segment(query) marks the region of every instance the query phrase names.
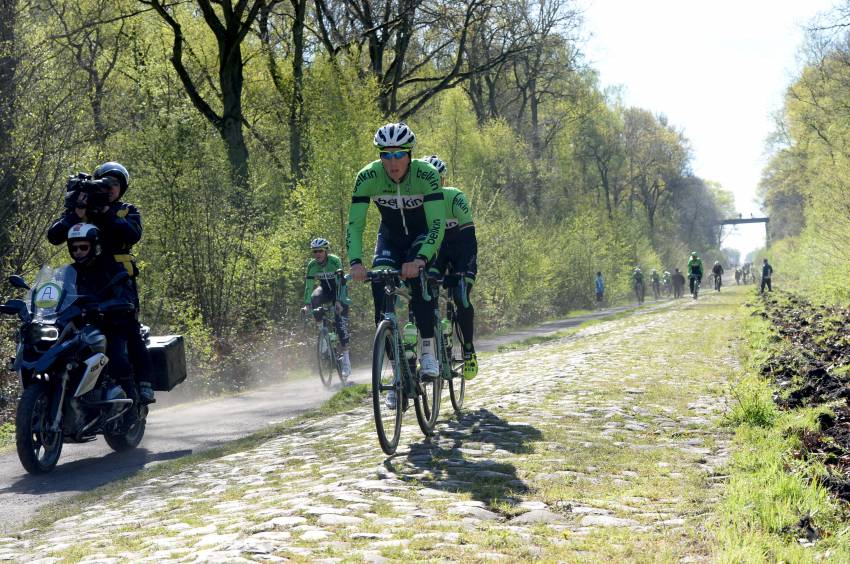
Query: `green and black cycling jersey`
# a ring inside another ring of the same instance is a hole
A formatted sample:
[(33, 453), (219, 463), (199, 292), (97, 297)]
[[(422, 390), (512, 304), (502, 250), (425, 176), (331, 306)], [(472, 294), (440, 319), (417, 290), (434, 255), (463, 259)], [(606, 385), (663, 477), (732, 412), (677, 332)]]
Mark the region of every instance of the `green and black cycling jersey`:
[(703, 274), (703, 267), (701, 259), (697, 258), (690, 258), (687, 265), (688, 273), (690, 277), (702, 278)]
[(345, 284), (343, 285), (338, 294), (337, 283), (337, 271), (342, 269), (342, 262), (340, 258), (333, 254), (327, 254), (327, 259), (324, 265), (313, 259), (308, 262), (305, 276), (306, 280), (303, 303), (306, 305), (311, 303), (311, 295), (317, 282), (321, 285), (323, 289), (330, 296), (335, 296), (337, 300), (348, 304), (350, 301), (347, 296)]
[(421, 233), (426, 235), (417, 256), (427, 262), (434, 257), (444, 237), (446, 212), (439, 174), (430, 163), (417, 159), (411, 159), (409, 170), (401, 182), (395, 183), (387, 174), (380, 160), (370, 163), (357, 174), (349, 215), (349, 221), (346, 240), (348, 258), (351, 264), (362, 263), (362, 240), (369, 203), (373, 201), (381, 214), (382, 229), (392, 238), (411, 240)]
[(474, 226), (471, 207), (464, 193), (457, 188), (451, 187), (443, 187), (446, 223), (445, 229), (444, 244), (454, 240), (459, 236), (460, 231)]
[(644, 280), (644, 277), (642, 271), (634, 271), (632, 275), (633, 281), (636, 285), (638, 283), (643, 284)]

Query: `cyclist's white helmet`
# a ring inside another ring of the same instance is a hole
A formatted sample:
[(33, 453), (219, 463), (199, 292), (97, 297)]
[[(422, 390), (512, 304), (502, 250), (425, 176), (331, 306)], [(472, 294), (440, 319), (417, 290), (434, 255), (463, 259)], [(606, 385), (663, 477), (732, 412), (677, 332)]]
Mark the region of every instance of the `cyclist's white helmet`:
[(310, 242), (310, 246), (311, 250), (319, 250), (319, 249), (327, 251), (330, 249), (330, 245), (329, 241), (323, 238), (319, 237), (320, 238), (315, 238)]
[(435, 155), (430, 156), (425, 158), (424, 160), (434, 166), (437, 170), (440, 175), (445, 175), (447, 168), (444, 162)]
[(404, 122), (399, 123), (388, 123), (378, 129), (374, 137), (374, 143), (378, 148), (397, 147), (410, 150), (416, 145), (416, 139), (414, 134)]

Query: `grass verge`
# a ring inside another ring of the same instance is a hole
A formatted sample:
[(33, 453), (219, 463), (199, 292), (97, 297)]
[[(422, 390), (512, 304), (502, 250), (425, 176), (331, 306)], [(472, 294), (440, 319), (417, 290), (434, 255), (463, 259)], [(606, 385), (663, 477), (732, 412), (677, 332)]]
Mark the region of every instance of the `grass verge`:
[(15, 427), (12, 422), (8, 422), (0, 425), (0, 452), (7, 450), (15, 443)]
[(820, 461), (805, 456), (801, 438), (808, 431), (816, 430), (818, 417), (826, 408), (811, 408), (783, 411), (775, 408), (771, 384), (759, 375), (764, 359), (781, 343), (773, 335), (770, 323), (758, 316), (749, 316), (743, 327), (747, 344), (742, 349), (744, 373), (733, 389), (733, 406), (727, 416), (727, 423), (734, 428), (735, 434), (727, 488), (719, 509), (717, 527), (718, 547), (714, 560), (720, 562), (809, 562), (820, 561), (850, 562), (850, 530), (847, 505), (831, 497), (819, 481), (825, 471)]

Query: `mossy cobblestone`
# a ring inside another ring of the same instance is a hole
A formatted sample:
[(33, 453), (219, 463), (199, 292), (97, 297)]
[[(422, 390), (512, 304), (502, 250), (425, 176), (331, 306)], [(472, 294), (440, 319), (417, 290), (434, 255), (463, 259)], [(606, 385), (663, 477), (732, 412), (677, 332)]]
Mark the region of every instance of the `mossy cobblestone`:
[(738, 315), (734, 300), (715, 297), (696, 303), (678, 303), (589, 327), (567, 338), (482, 358), (479, 377), (468, 385), (465, 410), (459, 418), (452, 413), (446, 396), (437, 435), (426, 441), (417, 428), (412, 410), (406, 414), (399, 454), (388, 458), (381, 453), (374, 435), (370, 404), (341, 414), (308, 420), (258, 447), (145, 480), (47, 526), (0, 539), (0, 561), (55, 562), (95, 562), (470, 561), (594, 561), (603, 559), (694, 561), (709, 558), (712, 544), (705, 523), (721, 491), (729, 438), (717, 421), (725, 408), (726, 380), (736, 364), (726, 341), (710, 324), (734, 324)]

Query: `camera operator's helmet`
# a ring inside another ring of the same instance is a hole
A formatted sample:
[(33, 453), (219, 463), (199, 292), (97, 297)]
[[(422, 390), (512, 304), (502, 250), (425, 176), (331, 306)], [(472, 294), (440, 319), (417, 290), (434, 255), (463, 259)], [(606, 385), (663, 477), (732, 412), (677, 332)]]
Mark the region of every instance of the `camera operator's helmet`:
[[(101, 253), (101, 246), (100, 231), (95, 225), (84, 223), (78, 223), (69, 230), (67, 237), (67, 246), (71, 257), (75, 263), (86, 266), (90, 265)], [(73, 250), (85, 247), (84, 243), (88, 243), (88, 247), (85, 254), (75, 254)]]
[(310, 246), (311, 250), (320, 250), (329, 251), (330, 245), (329, 241), (323, 238), (319, 237), (320, 238), (315, 238), (310, 242)]
[(111, 177), (117, 179), (120, 185), (120, 193), (119, 198), (123, 196), (128, 187), (130, 177), (129, 173), (125, 167), (119, 163), (110, 161), (102, 164), (95, 169), (94, 174), (94, 179), (101, 179), (107, 177)]
[(440, 175), (445, 175), (447, 168), (444, 162), (435, 155), (432, 155), (424, 159), (424, 160), (434, 166), (437, 170)]
[(408, 150), (412, 150), (416, 143), (415, 135), (405, 123), (401, 122), (399, 123), (388, 123), (378, 129), (374, 137), (374, 144), (380, 149), (391, 147), (397, 147)]

